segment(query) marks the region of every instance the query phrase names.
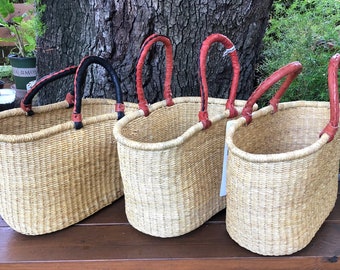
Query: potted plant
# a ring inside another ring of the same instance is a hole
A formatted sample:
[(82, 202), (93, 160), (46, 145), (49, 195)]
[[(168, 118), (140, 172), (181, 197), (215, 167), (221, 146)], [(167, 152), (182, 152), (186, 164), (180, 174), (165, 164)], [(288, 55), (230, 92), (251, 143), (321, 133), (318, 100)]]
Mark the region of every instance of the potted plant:
[(24, 10), (27, 12), (17, 12), (16, 8), (20, 8), (20, 4), (14, 4), (9, 0), (0, 0), (0, 25), (8, 29), (11, 34), (9, 37), (1, 38), (0, 36), (0, 41), (13, 42), (15, 45), (8, 57), (12, 66), (14, 81), (18, 90), (26, 90), (26, 84), (36, 78), (36, 59), (35, 55), (36, 47), (36, 37), (44, 33), (44, 26), (40, 19), (41, 19), (41, 14), (44, 10), (45, 6), (40, 5), (39, 0), (27, 0), (23, 5), (25, 5)]

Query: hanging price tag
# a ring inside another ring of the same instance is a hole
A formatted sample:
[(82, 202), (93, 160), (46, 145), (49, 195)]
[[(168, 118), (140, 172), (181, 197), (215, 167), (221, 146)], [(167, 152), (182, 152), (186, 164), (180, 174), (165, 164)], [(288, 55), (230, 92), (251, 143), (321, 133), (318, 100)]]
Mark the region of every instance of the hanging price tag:
[[(223, 167), (222, 172), (222, 176), (220, 190), (220, 195), (221, 197), (226, 196), (227, 192), (227, 188), (226, 190), (227, 184), (227, 171), (228, 153), (228, 147), (227, 143), (225, 143), (224, 150)], [(234, 125), (235, 121), (236, 120), (229, 120), (227, 123), (226, 127), (226, 131)]]

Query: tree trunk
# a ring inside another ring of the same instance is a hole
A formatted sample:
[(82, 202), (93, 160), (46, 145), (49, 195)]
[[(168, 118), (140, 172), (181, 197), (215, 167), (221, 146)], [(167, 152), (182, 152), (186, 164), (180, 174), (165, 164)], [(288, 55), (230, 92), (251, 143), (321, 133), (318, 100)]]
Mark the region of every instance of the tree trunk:
[[(113, 65), (120, 79), (125, 101), (137, 102), (135, 86), (135, 69), (141, 44), (146, 37), (153, 33), (159, 33), (167, 36), (173, 41), (174, 59), (174, 71), (172, 85), (173, 96), (199, 95), (198, 68), (198, 60), (201, 43), (211, 33), (221, 33), (230, 38), (234, 43), (239, 55), (241, 67), (241, 75), (237, 98), (246, 99), (254, 89), (256, 63), (261, 43), (267, 23), (269, 11), (273, 0), (254, 1), (250, 0), (197, 0), (189, 1), (175, 0), (171, 1), (141, 0), (102, 0), (64, 1), (42, 0), (42, 4), (48, 5), (42, 18), (48, 27), (45, 35), (38, 40), (38, 77), (74, 64), (78, 64), (83, 56), (90, 54), (108, 58)], [(224, 49), (222, 45), (214, 45), (210, 51), (207, 72), (209, 87), (209, 96), (227, 98), (232, 71), (229, 58), (222, 58)], [(148, 57), (144, 70), (144, 80), (146, 95), (149, 102), (153, 103), (162, 99), (164, 72), (164, 50), (162, 46), (154, 46)], [(113, 88), (105, 75), (105, 71), (101, 68), (94, 66), (89, 69), (85, 92), (85, 96), (103, 97), (114, 98)], [(73, 88), (72, 78), (68, 78), (60, 82), (55, 82), (39, 95), (41, 104), (52, 103), (64, 99), (66, 92)]]

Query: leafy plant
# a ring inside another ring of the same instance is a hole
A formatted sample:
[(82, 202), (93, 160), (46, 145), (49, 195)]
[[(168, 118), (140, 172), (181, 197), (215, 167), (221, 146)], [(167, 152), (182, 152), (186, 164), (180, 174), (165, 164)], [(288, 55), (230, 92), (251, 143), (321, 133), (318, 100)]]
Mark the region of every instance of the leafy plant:
[[(293, 61), (300, 61), (303, 66), (303, 71), (290, 87), (282, 99), (282, 101), (300, 100), (315, 100), (324, 101), (328, 100), (327, 79), (327, 69), (329, 60), (333, 54), (340, 51), (340, 1), (316, 0), (292, 1), (274, 1), (272, 15), (264, 39), (263, 61), (258, 70), (262, 81), (280, 67)], [(273, 94), (274, 90), (266, 94), (261, 102), (266, 102)]]
[(2, 78), (11, 77), (12, 75), (12, 67), (9, 65), (1, 65), (0, 68), (0, 79)]
[[(40, 5), (40, 0), (28, 0), (24, 3), (27, 4), (32, 5), (32, 9), (22, 15), (18, 16), (12, 16), (15, 11), (15, 6), (11, 1), (7, 0), (0, 0), (0, 25), (10, 30), (12, 37), (10, 38), (0, 38), (0, 41), (15, 42), (17, 51), (12, 51), (21, 57), (34, 56), (36, 48), (36, 38), (44, 33), (45, 29), (44, 25), (41, 21), (41, 14), (45, 9), (45, 5)], [(10, 20), (6, 20), (7, 17), (10, 17)]]

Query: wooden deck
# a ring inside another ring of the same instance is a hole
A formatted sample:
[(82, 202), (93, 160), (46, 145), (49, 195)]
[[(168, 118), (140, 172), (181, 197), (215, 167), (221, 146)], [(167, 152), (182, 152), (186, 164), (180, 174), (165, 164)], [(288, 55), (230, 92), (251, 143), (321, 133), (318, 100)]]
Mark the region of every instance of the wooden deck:
[(124, 210), (124, 199), (122, 198), (89, 218), (75, 225), (61, 231), (41, 236), (25, 236), (14, 231), (0, 218), (0, 269), (132, 269), (155, 269), (159, 270), (176, 269), (198, 269), (253, 269), (340, 269), (340, 201), (338, 200), (335, 208), (310, 244), (304, 249), (290, 256), (272, 257), (266, 257), (254, 254), (239, 246), (229, 237), (225, 229), (225, 211), (222, 211), (195, 231), (177, 238), (163, 239), (152, 237), (139, 232), (128, 224)]

